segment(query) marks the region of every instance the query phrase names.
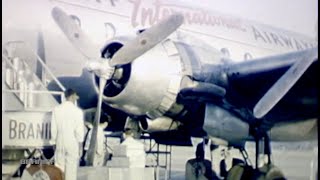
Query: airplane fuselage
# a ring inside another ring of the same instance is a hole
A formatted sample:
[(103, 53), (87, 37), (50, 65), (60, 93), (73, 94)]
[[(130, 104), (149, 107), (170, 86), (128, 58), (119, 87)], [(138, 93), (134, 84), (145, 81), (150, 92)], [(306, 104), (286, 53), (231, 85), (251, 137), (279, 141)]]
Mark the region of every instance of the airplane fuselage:
[[(151, 2), (147, 1), (135, 0), (121, 1), (114, 4), (109, 1), (77, 0), (67, 1), (61, 0), (44, 1), (34, 0), (26, 2), (13, 0), (13, 1), (3, 1), (3, 36), (2, 45), (8, 41), (19, 40), (23, 40), (37, 49), (37, 41), (40, 31), (43, 35), (46, 58), (46, 62), (56, 75), (76, 76), (81, 74), (85, 60), (68, 41), (54, 22), (51, 15), (51, 11), (54, 6), (63, 7), (76, 21), (80, 23), (81, 28), (85, 31), (96, 44), (102, 48), (106, 41), (115, 36), (135, 36), (138, 30), (148, 27), (154, 24), (174, 12), (181, 12), (185, 17), (185, 24), (178, 30), (186, 34), (190, 34), (205, 42), (218, 50), (224, 49), (229, 54), (230, 58), (236, 61), (266, 56), (279, 53), (305, 49), (315, 46), (315, 41), (302, 35), (274, 28), (268, 26), (213, 12), (200, 9), (195, 9), (186, 5), (176, 4), (170, 1), (158, 1)], [(62, 61), (64, 65), (61, 66)]]
[[(72, 80), (65, 79), (65, 83), (74, 87), (83, 91), (79, 93), (83, 100), (80, 104), (85, 108), (94, 107), (96, 97), (95, 82), (84, 68), (87, 61), (70, 42), (56, 24), (53, 19), (51, 14), (53, 7), (58, 6), (67, 12), (96, 45), (102, 49), (111, 38), (125, 36), (129, 38), (136, 36), (138, 30), (150, 27), (175, 12), (181, 12), (186, 20), (176, 33), (172, 34), (172, 39), (183, 39), (184, 43), (205, 50), (207, 45), (221, 52), (231, 62), (249, 61), (251, 59), (311, 48), (318, 44), (312, 39), (299, 34), (275, 28), (269, 26), (206, 10), (193, 8), (191, 6), (178, 4), (171, 1), (159, 1), (125, 0), (121, 1), (65, 0), (52, 0), (44, 1), (40, 0), (24, 1), (12, 0), (3, 2), (2, 26), (3, 46), (10, 41), (23, 41), (30, 45), (34, 50), (42, 49), (43, 58), (55, 76), (73, 78)], [(170, 60), (161, 62), (157, 59), (164, 57), (165, 53), (159, 53), (157, 57), (146, 54), (150, 61), (137, 60), (132, 66), (132, 72), (136, 75), (131, 77), (131, 82), (126, 86), (135, 88), (143, 86), (150, 87), (155, 83), (150, 80), (151, 75), (162, 74), (161, 78), (165, 80), (170, 75), (183, 70), (183, 67), (173, 67), (176, 63)], [(135, 104), (126, 104), (126, 96), (116, 97), (123, 103), (114, 105), (115, 108), (127, 110), (129, 114), (143, 114), (142, 110), (159, 106), (150, 98), (163, 98), (147, 95), (148, 89), (144, 89), (139, 92), (141, 96), (129, 97)], [(204, 65), (213, 65), (221, 63), (205, 58)], [(158, 92), (165, 91), (164, 87), (172, 85), (166, 81), (165, 86), (154, 88)], [(157, 70), (147, 69), (155, 66), (152, 62), (156, 63)], [(168, 67), (168, 74), (160, 73)], [(199, 41), (194, 41), (189, 35), (196, 37)], [(98, 48), (97, 55), (101, 57), (102, 53)], [(138, 100), (144, 95), (146, 101)], [(141, 71), (141, 67), (145, 67), (146, 71)], [(136, 79), (141, 81), (133, 83)], [(133, 95), (128, 92), (127, 96)], [(76, 83), (73, 81), (78, 78)], [(136, 106), (143, 107), (140, 109)]]

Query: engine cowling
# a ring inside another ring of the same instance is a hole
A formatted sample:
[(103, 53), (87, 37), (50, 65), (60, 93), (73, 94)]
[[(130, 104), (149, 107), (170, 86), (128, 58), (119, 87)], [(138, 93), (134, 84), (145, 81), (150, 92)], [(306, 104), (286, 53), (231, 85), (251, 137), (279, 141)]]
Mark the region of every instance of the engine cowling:
[[(154, 119), (168, 113), (172, 110), (178, 113), (183, 109), (183, 106), (176, 104), (176, 98), (179, 91), (182, 78), (182, 64), (180, 55), (174, 43), (169, 39), (159, 44), (138, 58), (130, 64), (124, 65), (120, 67), (116, 67), (115, 73), (113, 79), (109, 80), (105, 88), (103, 100), (114, 108), (119, 109), (129, 114), (138, 116), (147, 115), (150, 119)], [(129, 40), (129, 38), (121, 38), (114, 39), (103, 48), (102, 55), (107, 60)], [(96, 77), (96, 89), (98, 92), (98, 82)]]

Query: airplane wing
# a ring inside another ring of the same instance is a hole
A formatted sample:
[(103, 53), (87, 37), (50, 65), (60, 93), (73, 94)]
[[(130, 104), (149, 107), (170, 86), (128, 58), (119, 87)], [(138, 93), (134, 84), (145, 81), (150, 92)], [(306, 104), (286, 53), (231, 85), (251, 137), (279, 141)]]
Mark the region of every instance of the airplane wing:
[[(188, 112), (180, 120), (177, 116), (175, 119), (182, 122), (182, 126), (175, 130), (160, 132), (153, 132), (149, 134), (155, 141), (161, 144), (187, 146), (191, 145), (190, 137), (204, 137), (206, 133), (203, 128), (204, 122), (206, 117), (206, 107), (210, 104), (216, 105), (226, 110), (239, 118), (251, 126), (258, 126), (263, 130), (268, 131), (278, 123), (289, 122), (295, 122), (318, 117), (317, 106), (317, 77), (316, 72), (318, 65), (317, 56), (311, 60), (311, 63), (288, 91), (262, 118), (257, 118), (254, 114), (254, 108), (267, 92), (273, 89), (274, 85), (297, 63), (309, 58), (310, 54), (317, 52), (316, 48), (303, 51), (289, 53), (256, 59), (239, 63), (231, 63), (208, 68), (212, 71), (211, 76), (218, 76), (217, 72), (224, 74), (221, 78), (226, 76), (227, 84), (223, 86), (219, 86), (216, 82), (211, 81), (210, 77), (205, 80), (197, 79), (197, 75), (193, 77), (199, 84), (190, 88), (181, 89), (176, 101), (187, 106)], [(120, 125), (118, 131), (124, 125)], [(238, 128), (235, 124), (232, 128)], [(217, 121), (223, 121), (222, 118)], [(196, 101), (201, 103), (194, 103)]]
[[(303, 120), (317, 117), (317, 91), (317, 79), (316, 70), (318, 66), (318, 54), (317, 48), (313, 48), (302, 51), (294, 52), (251, 60), (239, 63), (225, 64), (211, 71), (219, 72), (227, 77), (227, 84), (225, 87), (225, 95), (221, 98), (210, 97), (210, 90), (209, 86), (205, 91), (200, 88), (196, 89), (183, 91), (182, 97), (186, 95), (190, 98), (196, 99), (208, 103), (213, 103), (225, 109), (241, 118), (244, 121), (251, 125), (253, 124), (261, 126), (267, 131), (277, 123), (282, 122)], [(257, 106), (262, 106), (263, 111), (262, 115), (255, 115)], [(215, 93), (212, 94), (217, 94), (215, 89), (211, 88)], [(265, 106), (269, 106), (268, 109), (263, 109)], [(200, 89), (201, 93), (196, 91)], [(300, 66), (304, 66), (301, 70)]]

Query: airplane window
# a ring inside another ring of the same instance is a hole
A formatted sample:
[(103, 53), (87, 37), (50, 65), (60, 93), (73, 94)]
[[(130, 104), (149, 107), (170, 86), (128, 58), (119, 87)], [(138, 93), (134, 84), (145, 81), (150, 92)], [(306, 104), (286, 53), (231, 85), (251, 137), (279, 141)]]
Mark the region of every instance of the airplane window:
[(245, 53), (244, 56), (244, 60), (249, 60), (253, 58), (251, 54), (249, 53)]
[(227, 48), (223, 48), (220, 50), (222, 54), (223, 54), (225, 58), (230, 58), (230, 53), (228, 49)]
[(138, 34), (136, 35), (140, 34), (146, 30), (147, 29), (142, 29), (138, 30), (136, 34)]
[(76, 23), (78, 25), (81, 27), (81, 20), (79, 19), (80, 18), (75, 15), (70, 15), (70, 16)]
[(108, 39), (110, 39), (114, 37), (116, 33), (116, 29), (114, 25), (113, 24), (108, 22), (109, 23), (104, 23), (105, 27), (106, 37)]
[(114, 6), (115, 6), (115, 4), (114, 0), (110, 0), (111, 5)]

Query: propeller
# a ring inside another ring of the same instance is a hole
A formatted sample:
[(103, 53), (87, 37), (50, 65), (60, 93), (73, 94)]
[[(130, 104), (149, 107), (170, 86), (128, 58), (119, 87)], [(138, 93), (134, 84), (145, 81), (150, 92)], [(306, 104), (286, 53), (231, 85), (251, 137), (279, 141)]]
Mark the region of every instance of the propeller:
[[(44, 63), (46, 63), (45, 46), (42, 30), (41, 32), (41, 29), (40, 29), (37, 35), (37, 53)], [(37, 77), (42, 80), (43, 83), (45, 78), (44, 75), (45, 77), (45, 72), (40, 62), (38, 61), (37, 60), (36, 69), (36, 73)]]
[(97, 147), (97, 139), (98, 127), (100, 123), (101, 111), (102, 101), (103, 95), (103, 91), (107, 81), (112, 75), (115, 69), (108, 65), (108, 61), (106, 61), (99, 56), (99, 52), (97, 51), (98, 47), (96, 47), (75, 22), (63, 11), (59, 8), (55, 6), (52, 11), (53, 18), (60, 28), (75, 47), (79, 49), (80, 53), (84, 56), (90, 61), (86, 63), (86, 68), (90, 71), (94, 72), (99, 77), (99, 91), (97, 107), (93, 124), (94, 124), (92, 131), (91, 137), (90, 144), (87, 157), (88, 157), (87, 165), (93, 165), (95, 154)]
[[(126, 44), (115, 53), (110, 61), (109, 65), (113, 67), (122, 65), (127, 64), (133, 62), (136, 58), (140, 56), (155, 46), (167, 37), (183, 24), (184, 17), (180, 14), (175, 14), (171, 16), (139, 34), (136, 38)], [(101, 58), (96, 50), (101, 48), (96, 47), (85, 34), (81, 29), (64, 11), (57, 7), (54, 7), (52, 11), (52, 15), (55, 21), (63, 32), (75, 47), (77, 47), (84, 56), (91, 60), (96, 60)]]
[(143, 54), (152, 48), (167, 37), (183, 24), (183, 16), (180, 14), (174, 14), (165, 20), (160, 22), (157, 24), (139, 34), (136, 38), (126, 44), (118, 51), (116, 53), (112, 58), (110, 64), (111, 66), (115, 66), (122, 65), (130, 63), (135, 59)]
[(100, 48), (95, 46), (95, 45), (86, 35), (82, 30), (81, 27), (74, 22), (64, 11), (57, 7), (54, 7), (52, 11), (52, 16), (53, 18), (60, 28), (75, 47), (79, 49), (83, 56), (84, 56), (89, 59), (98, 59), (100, 58), (98, 49), (99, 50)]
[(89, 39), (79, 26), (62, 10), (55, 6), (52, 11), (52, 17), (67, 37), (75, 47), (79, 49), (80, 53), (89, 60), (86, 65), (86, 67), (89, 71), (93, 72), (100, 78), (99, 83), (99, 94), (96, 114), (95, 115), (95, 125), (92, 131), (90, 146), (88, 153), (89, 165), (92, 165), (96, 149), (97, 135), (97, 129), (100, 122), (101, 108), (102, 105), (103, 91), (107, 81), (113, 77), (116, 67), (133, 62), (137, 58), (155, 46), (167, 37), (183, 24), (183, 16), (180, 14), (176, 14), (171, 16), (139, 34), (136, 38), (124, 45), (114, 54), (112, 58), (108, 61), (100, 57), (100, 54), (97, 50), (101, 48), (95, 46), (93, 42)]
[(303, 57), (299, 60), (294, 63), (279, 80), (275, 83), (259, 101), (255, 106), (253, 110), (253, 113), (256, 118), (260, 118), (266, 115), (282, 98), (293, 86), (297, 81), (303, 74), (318, 56), (318, 52), (317, 48), (314, 48), (309, 51), (307, 51)]
[(97, 141), (98, 127), (100, 123), (101, 112), (102, 100), (104, 88), (106, 84), (107, 80), (103, 78), (100, 78), (99, 81), (99, 93), (98, 104), (95, 116), (94, 122), (94, 126), (92, 130), (91, 139), (91, 140), (88, 151), (87, 160), (88, 161), (87, 165), (93, 165), (95, 154), (97, 147), (96, 145)]

